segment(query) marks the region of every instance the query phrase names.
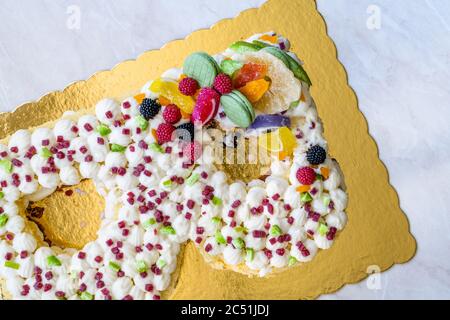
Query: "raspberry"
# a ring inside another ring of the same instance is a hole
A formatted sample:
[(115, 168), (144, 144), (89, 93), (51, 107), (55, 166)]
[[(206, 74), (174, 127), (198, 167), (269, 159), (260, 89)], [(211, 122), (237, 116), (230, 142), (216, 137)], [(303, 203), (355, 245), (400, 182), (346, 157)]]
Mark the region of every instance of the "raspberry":
[(178, 87), (180, 92), (184, 95), (189, 96), (193, 96), (196, 92), (199, 87), (198, 83), (195, 79), (187, 77), (181, 80)]
[(213, 87), (214, 85), (214, 87), (219, 93), (224, 94), (230, 93), (232, 90), (233, 89), (232, 82), (231, 78), (227, 75), (223, 73), (222, 73), (218, 75), (217, 75), (214, 81)]
[(187, 143), (183, 148), (183, 156), (187, 159), (189, 164), (193, 164), (197, 159), (199, 159), (202, 153), (202, 147), (200, 143), (196, 141), (192, 141), (194, 142)]
[(163, 112), (163, 119), (168, 123), (173, 124), (178, 122), (181, 118), (181, 113), (179, 108), (174, 104), (170, 104), (166, 106)]
[(142, 102), (142, 103), (139, 110), (141, 114), (147, 121), (154, 118), (159, 112), (161, 107), (159, 103), (155, 100), (147, 98), (145, 98)]
[(217, 114), (220, 102), (220, 96), (215, 90), (211, 88), (206, 87), (202, 88), (197, 98), (196, 104), (193, 112), (191, 116), (191, 121), (194, 123), (199, 122), (204, 125), (211, 121)]
[(157, 139), (159, 144), (164, 144), (162, 143), (168, 142), (172, 140), (172, 134), (175, 129), (172, 125), (165, 123), (161, 123), (158, 127), (156, 131), (156, 133)]
[(315, 172), (312, 168), (308, 167), (303, 167), (297, 170), (296, 176), (299, 182), (303, 184), (304, 185), (310, 185), (314, 183), (316, 177), (316, 173)]
[(317, 165), (321, 164), (325, 161), (326, 157), (326, 151), (322, 147), (318, 145), (315, 145), (308, 149), (306, 156), (309, 163), (313, 165)]

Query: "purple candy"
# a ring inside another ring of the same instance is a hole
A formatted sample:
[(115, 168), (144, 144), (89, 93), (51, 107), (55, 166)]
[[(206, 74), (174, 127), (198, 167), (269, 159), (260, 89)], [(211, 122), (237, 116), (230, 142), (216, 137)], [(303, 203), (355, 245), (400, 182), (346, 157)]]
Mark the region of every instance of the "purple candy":
[(289, 117), (284, 116), (276, 114), (272, 114), (274, 115), (258, 115), (254, 121), (250, 126), (249, 129), (267, 128), (286, 127), (290, 127), (291, 123)]

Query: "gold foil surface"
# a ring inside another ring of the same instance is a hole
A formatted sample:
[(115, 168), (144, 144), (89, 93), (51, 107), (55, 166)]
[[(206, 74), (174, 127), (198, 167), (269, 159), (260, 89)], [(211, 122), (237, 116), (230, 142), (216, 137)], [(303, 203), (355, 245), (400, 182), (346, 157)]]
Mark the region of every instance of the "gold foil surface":
[[(313, 299), (321, 294), (334, 292), (347, 283), (355, 283), (367, 277), (368, 266), (377, 266), (382, 272), (397, 263), (405, 263), (415, 255), (416, 243), (409, 230), (408, 221), (399, 206), (398, 196), (389, 182), (387, 170), (379, 158), (376, 143), (369, 134), (365, 118), (359, 110), (356, 96), (348, 84), (345, 70), (338, 60), (335, 46), (327, 34), (325, 22), (317, 10), (314, 0), (269, 0), (262, 7), (245, 11), (235, 18), (221, 21), (209, 29), (196, 31), (184, 39), (171, 42), (160, 49), (146, 52), (135, 60), (123, 62), (111, 70), (97, 73), (87, 80), (74, 83), (62, 91), (49, 93), (37, 101), (24, 104), (12, 112), (0, 114), (0, 140), (21, 128), (32, 128), (57, 119), (67, 110), (91, 109), (97, 101), (105, 97), (123, 98), (137, 92), (145, 83), (173, 66), (180, 66), (189, 53), (202, 50), (212, 53), (223, 51), (230, 43), (257, 33), (273, 30), (285, 36), (291, 41), (292, 49), (305, 63), (305, 67), (313, 83), (311, 92), (323, 122), (331, 156), (337, 159), (344, 174), (349, 200), (347, 210), (348, 224), (338, 237), (331, 249), (320, 251), (313, 261), (264, 278), (222, 270), (220, 262), (211, 261), (209, 265), (192, 243), (187, 244), (179, 258), (179, 267), (173, 277), (171, 288), (162, 297), (173, 299)], [(103, 199), (97, 195), (89, 181), (74, 187), (72, 196), (68, 197), (64, 188), (38, 203), (28, 204), (28, 209), (22, 207), (24, 215), (31, 215), (29, 206), (45, 208), (42, 217), (37, 219), (47, 238), (56, 244), (78, 248), (95, 237), (104, 203)], [(245, 167), (238, 170), (238, 174), (253, 176), (260, 169), (256, 165), (249, 174)], [(31, 221), (29, 227), (39, 234), (39, 228)], [(4, 285), (0, 291), (1, 295), (8, 297)], [(79, 238), (69, 231), (76, 230)]]

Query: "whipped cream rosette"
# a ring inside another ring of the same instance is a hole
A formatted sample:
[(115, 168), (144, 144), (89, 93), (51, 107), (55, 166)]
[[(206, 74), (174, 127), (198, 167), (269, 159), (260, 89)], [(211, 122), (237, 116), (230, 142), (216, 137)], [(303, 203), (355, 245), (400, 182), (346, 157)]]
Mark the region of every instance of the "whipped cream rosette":
[[(182, 69), (170, 69), (159, 78), (147, 83), (139, 94), (119, 102), (112, 99), (104, 99), (95, 106), (94, 112), (75, 113), (69, 112), (51, 126), (18, 131), (0, 145), (0, 277), (6, 281), (5, 288), (14, 299), (157, 299), (170, 286), (182, 245), (192, 240), (212, 266), (231, 269), (245, 274), (263, 276), (312, 260), (320, 249), (329, 249), (345, 225), (347, 197), (338, 164), (327, 155), (327, 145), (322, 135), (322, 126), (309, 92), (310, 80), (297, 57), (289, 51), (289, 41), (270, 31), (233, 44), (224, 53), (213, 56), (203, 52), (194, 53), (187, 58)], [(49, 246), (20, 208), (19, 203), (43, 199), (62, 186), (74, 186), (89, 178), (106, 202), (96, 240), (86, 243), (81, 250)]]

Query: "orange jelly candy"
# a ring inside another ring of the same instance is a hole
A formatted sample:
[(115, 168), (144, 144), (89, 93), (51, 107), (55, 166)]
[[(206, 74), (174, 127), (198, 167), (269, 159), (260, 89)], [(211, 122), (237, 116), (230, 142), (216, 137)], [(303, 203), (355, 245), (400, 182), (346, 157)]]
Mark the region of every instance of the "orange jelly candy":
[(170, 103), (171, 105), (171, 101), (163, 96), (161, 96), (158, 98), (159, 100), (160, 105), (165, 106), (169, 105)]
[(254, 80), (247, 83), (242, 87), (238, 89), (242, 94), (244, 94), (251, 103), (254, 103), (260, 100), (262, 96), (266, 93), (269, 88), (270, 84), (270, 82), (264, 79), (257, 79), (259, 80)]
[(145, 94), (141, 93), (142, 94), (135, 95), (134, 98), (137, 102), (139, 104), (143, 103), (142, 102), (145, 98)]
[(268, 69), (266, 65), (253, 63), (249, 62), (251, 63), (247, 63), (238, 71), (236, 73), (233, 80), (234, 87), (239, 88), (243, 86), (248, 82), (264, 78), (266, 76)]
[(272, 36), (266, 34), (262, 36), (258, 39), (269, 42), (276, 44), (278, 39), (276, 35)]

